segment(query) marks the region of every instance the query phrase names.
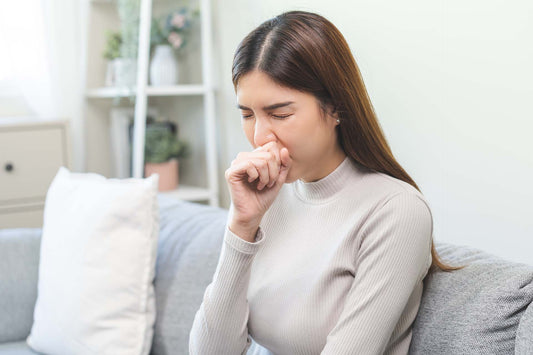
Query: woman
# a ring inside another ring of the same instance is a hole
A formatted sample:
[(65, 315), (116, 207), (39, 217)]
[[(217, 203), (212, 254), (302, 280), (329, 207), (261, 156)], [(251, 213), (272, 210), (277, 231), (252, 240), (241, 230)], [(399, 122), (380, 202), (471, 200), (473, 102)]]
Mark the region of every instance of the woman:
[(225, 175), (232, 200), (222, 251), (212, 283), (206, 289), (202, 305), (196, 315), (190, 337), (190, 354), (245, 354), (255, 339), (256, 353), (285, 355), (304, 354), (407, 354), (411, 339), (411, 330), (421, 299), (424, 277), (433, 269), (454, 270), (439, 260), (432, 243), (433, 222), (429, 206), (415, 183), (395, 160), (381, 130), (355, 61), (343, 36), (333, 24), (317, 14), (294, 11), (282, 14), (264, 23), (250, 33), (239, 45), (234, 58), (233, 79), (244, 132), (254, 150), (238, 154)]

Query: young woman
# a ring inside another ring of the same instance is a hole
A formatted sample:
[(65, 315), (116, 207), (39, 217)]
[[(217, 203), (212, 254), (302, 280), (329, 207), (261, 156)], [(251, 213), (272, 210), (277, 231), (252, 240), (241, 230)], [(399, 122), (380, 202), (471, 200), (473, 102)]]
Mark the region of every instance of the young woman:
[(432, 242), (433, 223), (430, 207), (415, 183), (394, 158), (378, 122), (355, 61), (343, 36), (333, 24), (317, 14), (295, 11), (282, 14), (262, 24), (248, 35), (238, 46), (233, 63), (233, 79), (244, 132), (254, 150), (238, 154), (225, 174), (232, 201), (222, 250), (212, 282), (207, 288), (190, 333), (190, 354), (246, 354), (254, 340), (254, 354), (298, 355), (323, 354), (407, 354), (423, 288), (423, 278), (434, 269), (454, 270), (439, 260)]

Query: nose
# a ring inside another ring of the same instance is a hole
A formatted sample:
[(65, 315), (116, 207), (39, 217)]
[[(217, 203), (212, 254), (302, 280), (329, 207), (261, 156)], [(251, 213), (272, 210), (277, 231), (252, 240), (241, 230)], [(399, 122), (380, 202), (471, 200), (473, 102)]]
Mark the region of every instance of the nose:
[(257, 117), (255, 121), (254, 132), (254, 143), (256, 147), (261, 146), (271, 141), (275, 141), (277, 139), (273, 131), (268, 118)]

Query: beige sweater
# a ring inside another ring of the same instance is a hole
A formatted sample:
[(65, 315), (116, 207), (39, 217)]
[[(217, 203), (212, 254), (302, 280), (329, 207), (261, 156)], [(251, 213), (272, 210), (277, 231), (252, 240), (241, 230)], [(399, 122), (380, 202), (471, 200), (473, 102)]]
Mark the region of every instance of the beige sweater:
[(431, 264), (431, 242), (433, 223), (430, 209), (422, 194), (406, 182), (364, 168), (347, 157), (332, 173), (317, 182), (305, 183), (299, 180), (283, 186), (275, 201), (263, 218), (254, 243), (245, 242), (226, 228), (222, 249), (212, 283), (206, 288), (203, 301), (196, 315), (190, 335), (190, 354), (236, 355), (247, 354), (302, 355), (320, 354), (337, 355), (407, 354), (411, 340), (411, 329), (418, 310), (423, 288), (423, 280)]

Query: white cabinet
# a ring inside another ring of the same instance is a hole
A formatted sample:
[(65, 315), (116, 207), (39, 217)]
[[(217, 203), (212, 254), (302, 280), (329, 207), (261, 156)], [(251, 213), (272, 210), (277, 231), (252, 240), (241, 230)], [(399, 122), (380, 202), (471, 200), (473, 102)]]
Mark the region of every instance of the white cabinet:
[[(180, 182), (177, 190), (165, 193), (171, 196), (189, 201), (205, 201), (214, 206), (219, 206), (219, 190), (217, 176), (217, 170), (215, 114), (213, 75), (211, 71), (211, 53), (212, 41), (210, 0), (190, 1), (140, 0), (140, 14), (136, 85), (130, 88), (105, 86), (106, 61), (103, 57), (106, 30), (119, 30), (120, 22), (117, 10), (117, 1), (91, 0), (83, 0), (86, 22), (85, 68), (86, 72), (84, 110), (84, 125), (86, 134), (84, 167), (86, 171), (96, 172), (108, 177), (114, 177), (111, 137), (109, 129), (112, 107), (134, 107), (134, 118), (132, 164), (132, 177), (143, 177), (144, 165), (144, 140), (147, 112), (149, 108), (157, 110), (159, 115), (177, 123), (180, 137), (189, 143), (191, 155), (180, 161)], [(178, 57), (180, 85), (168, 86), (149, 86), (150, 46), (150, 29), (152, 17), (158, 17), (181, 6), (190, 4), (199, 6), (200, 14), (196, 27), (192, 28), (189, 47), (184, 54)], [(134, 103), (129, 99), (134, 97)]]
[(42, 227), (44, 205), (47, 191), (60, 166), (71, 167), (71, 159), (68, 120), (45, 120), (30, 118), (17, 118), (9, 119), (0, 119), (0, 228)]

